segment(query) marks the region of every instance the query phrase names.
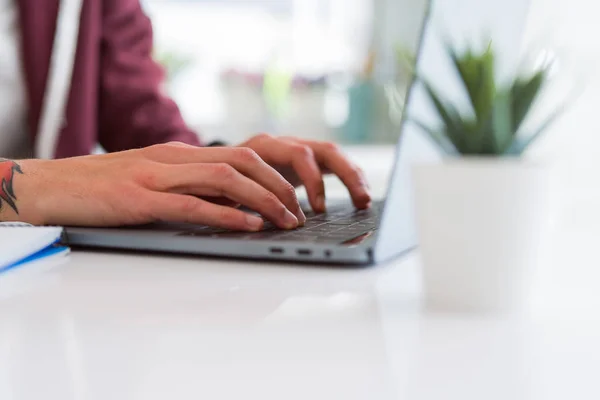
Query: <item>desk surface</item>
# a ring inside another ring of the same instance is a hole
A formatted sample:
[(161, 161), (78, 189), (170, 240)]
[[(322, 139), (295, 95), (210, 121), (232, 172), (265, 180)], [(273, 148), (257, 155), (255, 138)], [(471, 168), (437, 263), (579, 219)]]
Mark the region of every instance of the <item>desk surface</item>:
[(518, 320), (431, 314), (420, 307), (420, 273), (418, 252), (384, 265), (363, 269), (251, 263), (178, 257), (85, 252), (75, 252), (67, 263), (46, 269), (25, 270), (0, 278), (0, 400), (159, 399), (426, 399), (497, 400), (518, 399), (600, 399), (597, 377), (600, 370), (600, 273), (595, 231), (570, 226), (559, 231), (548, 253), (548, 263), (539, 271), (531, 316)]

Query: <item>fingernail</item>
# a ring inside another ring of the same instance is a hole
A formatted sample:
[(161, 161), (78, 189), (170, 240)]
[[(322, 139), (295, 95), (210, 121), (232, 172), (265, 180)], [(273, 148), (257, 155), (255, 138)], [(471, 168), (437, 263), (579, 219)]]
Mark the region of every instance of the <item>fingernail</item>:
[(317, 206), (321, 212), (326, 210), (326, 202), (325, 197), (323, 194), (319, 194), (317, 198)]
[(304, 226), (304, 225), (306, 222), (306, 217), (302, 209), (298, 208), (298, 211), (296, 215), (298, 222), (299, 226)]
[(262, 219), (258, 217), (251, 215), (247, 215), (246, 218), (247, 225), (251, 231), (258, 231), (262, 229), (264, 223)]
[(371, 197), (370, 192), (370, 188), (368, 186), (364, 185), (361, 188), (361, 189), (365, 196), (370, 198)]
[(293, 214), (289, 211), (286, 210), (285, 216), (284, 219), (284, 224), (286, 229), (292, 229), (297, 227), (299, 223), (298, 218)]

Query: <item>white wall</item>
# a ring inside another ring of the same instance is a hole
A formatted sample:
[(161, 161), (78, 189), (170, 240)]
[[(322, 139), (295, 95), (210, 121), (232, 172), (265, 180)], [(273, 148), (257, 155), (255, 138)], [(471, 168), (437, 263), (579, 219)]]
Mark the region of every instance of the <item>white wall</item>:
[[(559, 62), (555, 77), (553, 97), (556, 101), (566, 98), (574, 87), (580, 94), (578, 98), (572, 102), (568, 111), (548, 132), (541, 142), (532, 149), (532, 156), (556, 165), (557, 187), (566, 189), (561, 190), (559, 198), (562, 202), (562, 214), (560, 223), (569, 225), (594, 226), (600, 225), (600, 212), (590, 214), (590, 210), (600, 209), (600, 183), (598, 177), (600, 170), (600, 77), (598, 73), (600, 64), (600, 26), (598, 22), (597, 3), (587, 0), (533, 0), (526, 37), (526, 48), (533, 49), (547, 48), (556, 53)], [(546, 111), (551, 111), (551, 107), (544, 107)]]

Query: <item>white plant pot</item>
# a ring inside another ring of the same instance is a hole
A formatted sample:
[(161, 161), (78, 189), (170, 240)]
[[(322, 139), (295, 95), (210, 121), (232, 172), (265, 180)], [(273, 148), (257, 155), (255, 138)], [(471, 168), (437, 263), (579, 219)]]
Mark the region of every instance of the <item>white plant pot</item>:
[(491, 313), (512, 313), (526, 310), (530, 294), (532, 275), (539, 261), (540, 249), (549, 221), (549, 171), (547, 167), (516, 159), (480, 158), (464, 158), (438, 164), (414, 166), (413, 177), (420, 246), (423, 270), (423, 283), (427, 308), (439, 311)]

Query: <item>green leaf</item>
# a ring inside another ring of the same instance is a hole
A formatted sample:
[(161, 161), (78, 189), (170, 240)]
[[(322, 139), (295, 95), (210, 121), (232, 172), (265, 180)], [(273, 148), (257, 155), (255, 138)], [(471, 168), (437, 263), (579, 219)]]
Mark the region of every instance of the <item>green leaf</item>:
[(512, 95), (511, 91), (507, 91), (499, 94), (495, 98), (492, 115), (492, 129), (493, 135), (492, 146), (497, 154), (504, 154), (510, 146), (514, 139), (515, 132), (512, 128), (513, 123), (512, 114)]
[(535, 73), (528, 79), (520, 78), (515, 81), (512, 87), (512, 91), (513, 107), (512, 105), (513, 122), (512, 129), (517, 133), (532, 107), (536, 98), (537, 98), (544, 83), (547, 77), (547, 70), (543, 69)]
[(474, 107), (477, 117), (482, 120), (488, 117), (489, 113), (492, 111), (494, 100), (496, 94), (495, 85), (495, 70), (494, 65), (495, 61), (493, 52), (489, 50), (482, 55), (479, 64), (479, 79), (476, 98), (474, 100)]
[(421, 80), (429, 97), (436, 109), (446, 128), (446, 132), (454, 145), (458, 149), (462, 148), (462, 143), (464, 139), (464, 122), (456, 109), (451, 105), (444, 102), (437, 94), (428, 82)]
[(480, 123), (477, 119), (471, 119), (467, 120), (464, 120), (460, 135), (462, 135), (463, 139), (461, 142), (461, 146), (458, 150), (463, 154), (478, 154), (482, 151), (483, 145), (483, 139), (484, 137), (482, 133), (484, 129)]
[(474, 55), (472, 50), (468, 49), (463, 56), (459, 56), (450, 44), (446, 44), (446, 49), (461, 79), (461, 82), (465, 88), (474, 111), (477, 117), (481, 120), (486, 119), (492, 107), (493, 98), (495, 94), (495, 58), (491, 46), (482, 54), (478, 56)]
[(472, 105), (475, 109), (475, 104), (476, 92), (479, 81), (478, 69), (476, 64), (473, 59), (473, 54), (469, 48), (462, 57), (459, 57), (454, 48), (450, 44), (446, 44), (446, 48), (460, 77)]
[(456, 127), (460, 121), (459, 121), (453, 116), (457, 113), (453, 106), (445, 103), (435, 91), (431, 85), (427, 82), (423, 80), (423, 85), (429, 97), (436, 109), (442, 119), (447, 126)]
[(471, 47), (460, 54), (447, 42), (446, 49), (473, 109), (467, 116), (461, 115), (455, 106), (437, 92), (429, 82), (417, 75), (416, 79), (423, 83), (425, 90), (443, 125), (437, 131), (418, 121), (414, 121), (430, 138), (448, 154), (457, 153), (467, 155), (519, 155), (545, 131), (561, 114), (562, 110), (549, 117), (533, 134), (520, 139), (517, 134), (541, 93), (542, 88), (548, 77), (548, 68), (542, 69), (528, 76), (514, 78), (511, 83), (497, 88), (495, 78), (495, 55), (491, 42), (487, 49), (475, 52)]
[(556, 121), (559, 117), (563, 115), (567, 108), (568, 103), (564, 103), (562, 106), (558, 107), (556, 111), (549, 116), (533, 133), (523, 138), (516, 138), (510, 147), (506, 152), (507, 155), (514, 155), (518, 156), (522, 155), (527, 148), (535, 141), (540, 138), (542, 134), (546, 131), (548, 127)]

